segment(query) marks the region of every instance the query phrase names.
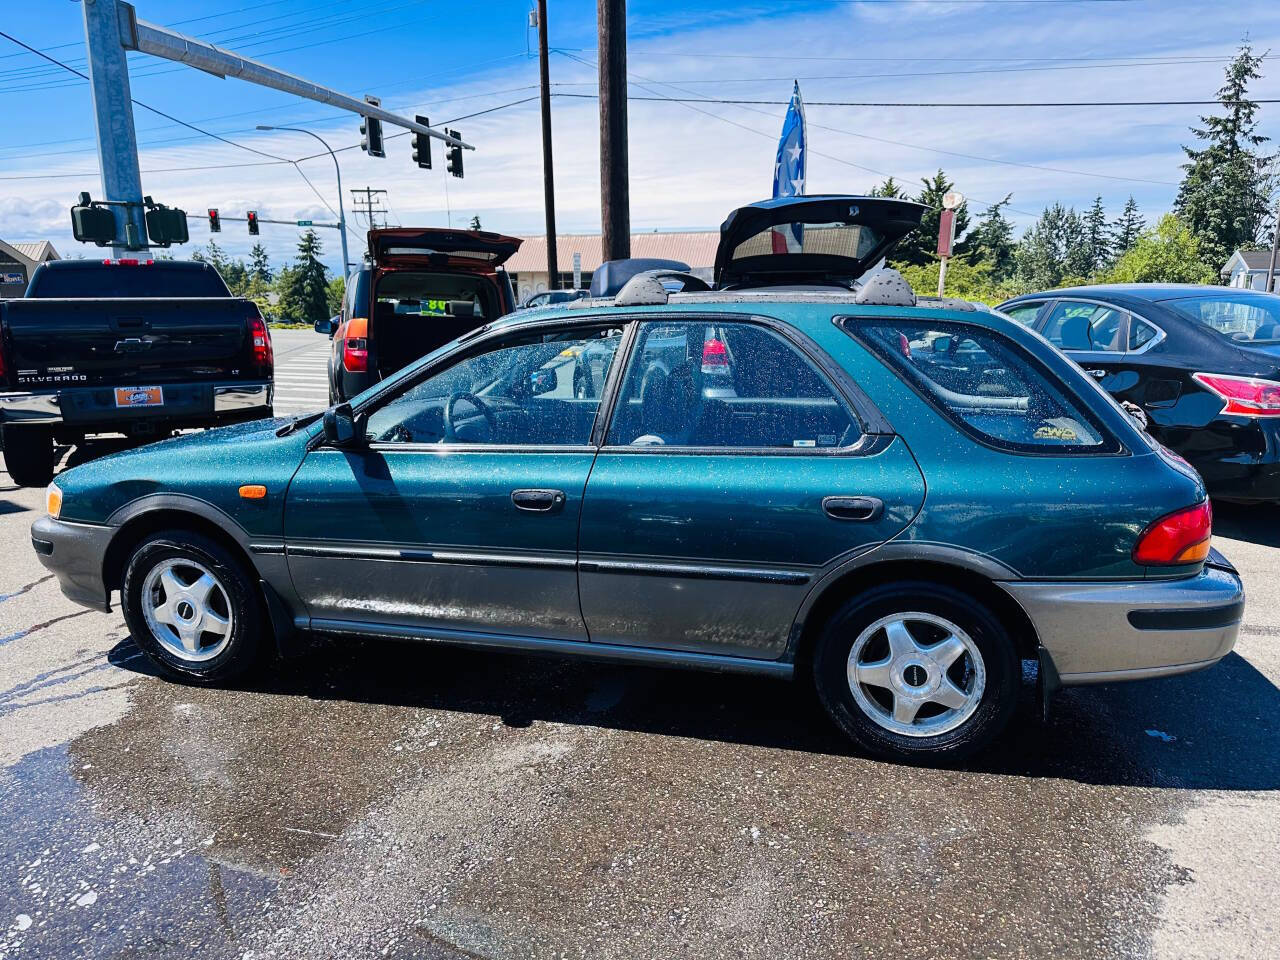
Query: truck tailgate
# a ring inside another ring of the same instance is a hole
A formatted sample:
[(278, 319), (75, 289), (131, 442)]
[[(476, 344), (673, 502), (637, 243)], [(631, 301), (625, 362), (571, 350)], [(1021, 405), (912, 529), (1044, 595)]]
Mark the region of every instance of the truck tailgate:
[(235, 379), (249, 375), (253, 352), (248, 335), (247, 311), (253, 308), (245, 301), (226, 298), (179, 298), (171, 299), (16, 299), (5, 303), (4, 314), (11, 373), (19, 390), (55, 386), (192, 382)]

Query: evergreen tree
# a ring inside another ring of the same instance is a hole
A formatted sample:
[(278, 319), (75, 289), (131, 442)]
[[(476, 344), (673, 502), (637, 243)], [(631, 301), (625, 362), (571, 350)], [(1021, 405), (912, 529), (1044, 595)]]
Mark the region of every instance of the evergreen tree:
[(882, 184), (872, 188), (868, 195), (873, 197), (896, 198), (900, 198), (904, 199), (908, 196), (893, 176), (889, 176)]
[(1174, 214), (1166, 214), (1153, 229), (1142, 231), (1128, 252), (1119, 258), (1106, 277), (1108, 282), (1146, 282), (1210, 284), (1218, 281), (1218, 267), (1205, 261), (1200, 241)]
[(310, 323), (330, 316), (328, 309), (328, 286), (327, 269), (319, 259), (323, 251), (321, 242), (314, 229), (308, 229), (300, 238), (298, 245), (298, 259), (293, 265), (280, 271), (277, 282), (280, 299), (280, 311), (283, 318), (292, 321), (302, 321)]
[(1082, 217), (1085, 232), (1084, 243), (1086, 248), (1089, 268), (1085, 276), (1091, 276), (1109, 267), (1112, 262), (1112, 238), (1102, 201), (1102, 197), (1098, 195), (1090, 208)]
[(1259, 78), (1262, 59), (1246, 43), (1226, 70), (1226, 81), (1217, 93), (1226, 115), (1201, 117), (1203, 127), (1191, 129), (1195, 137), (1205, 145), (1200, 149), (1183, 146), (1188, 161), (1183, 167), (1185, 174), (1175, 202), (1175, 213), (1198, 240), (1204, 261), (1221, 266), (1236, 249), (1256, 245), (1268, 215), (1268, 198), (1273, 177), (1268, 168), (1274, 158), (1260, 151), (1268, 139), (1257, 132), (1257, 103), (1246, 98), (1249, 82)]
[(1112, 255), (1117, 259), (1129, 251), (1137, 241), (1145, 226), (1145, 220), (1140, 216), (1137, 203), (1131, 194), (1120, 215), (1114, 223), (1112, 229)]
[[(932, 178), (922, 178), (922, 190), (914, 199), (926, 206), (919, 228), (901, 241), (894, 250), (892, 259), (895, 264), (923, 265), (935, 261), (941, 215), (943, 196), (955, 187), (940, 168)], [(966, 203), (962, 203), (955, 213), (956, 253), (965, 253), (965, 242), (961, 240), (969, 224), (969, 215)]]
[(966, 259), (975, 266), (985, 265), (992, 280), (998, 284), (1012, 278), (1016, 267), (1015, 258), (1016, 243), (1013, 238), (1013, 223), (1001, 212), (1011, 199), (1010, 193), (1001, 201), (988, 207), (966, 239)]
[(479, 215), (473, 215), (470, 221), (470, 229), (477, 231), (482, 230), (481, 221)]
[(272, 279), (272, 272), (270, 268), (268, 253), (260, 242), (255, 242), (251, 250), (248, 270), (250, 281), (265, 285), (269, 284)]
[(1039, 219), (1029, 227), (1018, 246), (1015, 256), (1017, 277), (1020, 285), (1030, 289), (1045, 289), (1083, 281), (1089, 273), (1088, 251), (1084, 221), (1075, 210), (1056, 203), (1044, 210)]

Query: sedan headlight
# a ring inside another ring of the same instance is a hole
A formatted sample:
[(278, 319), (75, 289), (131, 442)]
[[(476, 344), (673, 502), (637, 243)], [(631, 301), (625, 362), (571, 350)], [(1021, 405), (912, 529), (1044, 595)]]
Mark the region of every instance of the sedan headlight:
[(55, 519), (59, 517), (62, 505), (63, 497), (63, 493), (55, 482), (51, 482), (46, 489), (46, 505), (49, 516)]

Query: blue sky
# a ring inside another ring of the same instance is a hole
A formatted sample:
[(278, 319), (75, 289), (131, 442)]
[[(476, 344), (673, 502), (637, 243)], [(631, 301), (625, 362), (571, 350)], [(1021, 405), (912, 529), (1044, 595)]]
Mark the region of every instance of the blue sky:
[[(680, 105), (671, 96), (786, 101), (795, 76), (809, 105), (809, 192), (863, 192), (889, 173), (912, 185), (942, 165), (977, 207), (1012, 192), (1011, 214), (1021, 226), (1053, 200), (1084, 207), (1099, 193), (1113, 215), (1132, 192), (1149, 218), (1169, 208), (1197, 107), (966, 109), (818, 106), (817, 101), (1011, 101), (1211, 98), (1226, 61), (1246, 35), (1259, 50), (1280, 50), (1280, 4), (1249, 0), (1221, 3), (1151, 0), (1016, 2), (1005, 0), (689, 3), (647, 0), (628, 4), (631, 96), (630, 119), (633, 229), (715, 228), (731, 207), (767, 196), (784, 105)], [(466, 179), (447, 178), (438, 148), (432, 172), (412, 165), (409, 138), (391, 139), (382, 161), (352, 150), (341, 153), (344, 186), (386, 187), (393, 224), (460, 225), (478, 214), (487, 229), (526, 235), (543, 230), (538, 110), (536, 96), (535, 34), (526, 28), (530, 0), (454, 3), (421, 0), (138, 0), (138, 16), (207, 39), (356, 96), (377, 93), (388, 107), (442, 121), (499, 107), (455, 124), (478, 149), (466, 154)], [(87, 83), (0, 40), (0, 239), (52, 239), (64, 253), (94, 253), (70, 239), (67, 209), (81, 189), (101, 196)], [(300, 163), (323, 202), (293, 167), (194, 133), (135, 107), (145, 192), (194, 212), (214, 205), (230, 216), (255, 208), (262, 217), (329, 219), (337, 197), (328, 155)], [(358, 120), (323, 106), (144, 56), (133, 56), (133, 97), (255, 150), (295, 160), (315, 153), (315, 141), (298, 134), (257, 132), (256, 123), (305, 125), (337, 147), (358, 142)], [(595, 91), (595, 0), (550, 0), (558, 222), (561, 232), (599, 230), (597, 110)], [(82, 12), (77, 0), (34, 0), (7, 5), (1, 29), (77, 67), (84, 63)], [(276, 261), (291, 255), (297, 231), (266, 225), (262, 237)], [(235, 255), (250, 247), (242, 224), (226, 224), (217, 241)], [(1280, 99), (1280, 69), (1269, 60), (1253, 94)], [(1280, 140), (1279, 102), (1261, 109), (1263, 132)], [(336, 266), (337, 233), (322, 234)], [(192, 223), (193, 242), (208, 240), (207, 227)]]

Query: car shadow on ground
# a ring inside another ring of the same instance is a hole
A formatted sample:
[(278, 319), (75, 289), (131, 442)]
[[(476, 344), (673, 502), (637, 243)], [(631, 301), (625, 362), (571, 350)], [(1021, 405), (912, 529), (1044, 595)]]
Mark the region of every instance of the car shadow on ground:
[[(307, 654), (269, 667), (242, 689), (256, 693), (499, 716), (508, 727), (525, 727), (535, 722), (563, 723), (834, 755), (852, 755), (852, 748), (826, 718), (807, 684), (731, 675), (625, 666), (369, 639), (356, 641), (319, 641)], [(1233, 653), (1211, 669), (1189, 675), (1137, 683), (1066, 689), (1054, 699), (1047, 722), (1042, 720), (1033, 682), (1025, 684), (1019, 710), (1007, 732), (993, 747), (964, 766), (975, 772), (1037, 778), (1062, 778), (1088, 784), (1232, 790), (1280, 789), (1280, 690), (1243, 658)], [(113, 663), (136, 672), (154, 673), (128, 638), (109, 654)]]
[(1268, 546), (1280, 546), (1280, 506), (1271, 503), (1259, 504), (1239, 504), (1213, 501), (1213, 531), (1216, 536)]

